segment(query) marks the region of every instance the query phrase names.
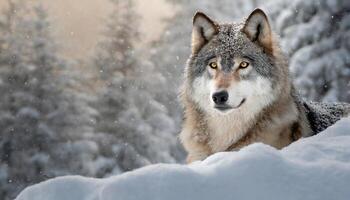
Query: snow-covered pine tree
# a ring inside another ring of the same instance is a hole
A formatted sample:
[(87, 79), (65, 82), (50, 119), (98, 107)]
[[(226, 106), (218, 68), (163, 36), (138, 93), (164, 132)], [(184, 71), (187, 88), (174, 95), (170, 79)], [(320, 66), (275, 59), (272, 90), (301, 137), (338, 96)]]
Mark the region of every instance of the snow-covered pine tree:
[(287, 53), (290, 58), (290, 67), (293, 73), (296, 78), (295, 82), (302, 95), (310, 100), (323, 101), (345, 101), (350, 102), (350, 43), (350, 2), (345, 0), (327, 1), (329, 0), (318, 0), (310, 1), (294, 0), (292, 1), (272, 1), (266, 4), (266, 10), (270, 12), (271, 18), (274, 25), (281, 38), (283, 48)]
[[(73, 93), (66, 90), (68, 79), (63, 74), (63, 70), (68, 70), (68, 64), (58, 56), (53, 38), (49, 35), (50, 25), (45, 10), (40, 6), (33, 8), (26, 7), (23, 1), (17, 2), (10, 0), (8, 10), (3, 12), (1, 19), (0, 36), (1, 45), (0, 68), (0, 89), (1, 93), (0, 100), (0, 189), (0, 199), (13, 199), (18, 192), (26, 186), (58, 175), (71, 173), (80, 169), (67, 164), (76, 161), (74, 156), (68, 157), (65, 146), (69, 139), (78, 137), (78, 132), (88, 129), (90, 118), (86, 111), (81, 109), (76, 105), (84, 106), (84, 102)], [(76, 151), (74, 155), (80, 155)]]
[(51, 116), (57, 109), (54, 102), (59, 98), (59, 92), (54, 85), (56, 83), (53, 77), (54, 69), (59, 64), (55, 57), (51, 54), (53, 51), (48, 43), (45, 31), (47, 24), (46, 20), (41, 12), (37, 11), (33, 15), (37, 18), (33, 20), (26, 19), (16, 20), (13, 19), (20, 19), (21, 12), (19, 4), (9, 1), (11, 6), (3, 23), (9, 26), (4, 26), (1, 32), (11, 34), (2, 34), (2, 49), (3, 53), (1, 59), (1, 89), (2, 93), (0, 102), (1, 114), (0, 120), (1, 134), (0, 146), (1, 150), (2, 168), (6, 169), (6, 177), (2, 182), (3, 196), (14, 193), (26, 185), (37, 182), (46, 178), (44, 173), (50, 154), (50, 150), (49, 146), (58, 139), (55, 134), (55, 127), (50, 124)]
[(159, 162), (174, 162), (175, 160), (172, 154), (177, 151), (176, 140), (173, 136), (174, 132), (174, 122), (169, 116), (166, 108), (154, 99), (153, 95), (159, 81), (162, 77), (157, 73), (152, 70), (152, 65), (143, 59), (144, 55), (139, 52), (134, 46), (142, 37), (138, 32), (138, 27), (137, 14), (134, 9), (134, 4), (132, 0), (122, 1), (112, 0), (113, 10), (109, 17), (103, 40), (99, 43), (94, 62), (101, 75), (100, 83), (101, 87), (98, 94), (99, 99), (96, 103), (96, 108), (99, 112), (99, 116), (96, 124), (96, 134), (109, 136), (108, 145), (113, 147), (108, 150), (116, 157), (117, 164), (122, 171), (129, 170), (152, 163)]

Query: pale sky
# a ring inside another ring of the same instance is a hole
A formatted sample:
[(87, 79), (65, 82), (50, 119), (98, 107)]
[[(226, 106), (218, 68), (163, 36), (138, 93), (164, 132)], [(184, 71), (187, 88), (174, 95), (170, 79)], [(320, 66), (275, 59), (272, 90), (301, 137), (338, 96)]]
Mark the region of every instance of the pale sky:
[[(110, 4), (108, 0), (30, 0), (33, 2), (43, 2), (44, 7), (48, 8), (50, 18), (53, 28), (53, 34), (61, 44), (60, 47), (64, 55), (72, 56), (75, 58), (82, 58), (87, 54), (89, 54), (94, 47), (98, 39), (98, 35), (102, 32), (104, 25), (104, 20), (111, 9)], [(164, 0), (136, 0), (137, 4), (137, 11), (139, 12), (141, 19), (140, 18), (141, 29), (143, 36), (143, 45), (159, 37), (165, 24), (162, 20), (163, 18), (172, 16), (174, 13), (174, 8)], [(0, 0), (0, 8), (5, 5), (6, 0)]]

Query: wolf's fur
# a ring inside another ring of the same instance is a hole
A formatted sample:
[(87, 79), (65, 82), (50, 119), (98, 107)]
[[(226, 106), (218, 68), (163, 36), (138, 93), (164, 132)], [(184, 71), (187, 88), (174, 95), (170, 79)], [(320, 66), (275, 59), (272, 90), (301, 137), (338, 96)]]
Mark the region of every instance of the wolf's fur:
[[(279, 148), (283, 148), (299, 138), (315, 134), (332, 124), (350, 111), (350, 106), (346, 104), (329, 105), (303, 102), (296, 93), (289, 74), (288, 64), (271, 29), (267, 17), (262, 10), (256, 8), (243, 23), (218, 24), (202, 13), (197, 13), (193, 21), (192, 44), (192, 52), (185, 71), (185, 81), (182, 91), (182, 100), (185, 110), (185, 118), (180, 138), (185, 148), (189, 152), (188, 161), (201, 160), (216, 152), (224, 151), (237, 150), (251, 143), (260, 142)], [(215, 104), (212, 99), (212, 94), (225, 90), (230, 95), (226, 103), (232, 109), (221, 111), (215, 108)], [(249, 62), (249, 66), (243, 69), (238, 66), (243, 61)], [(211, 62), (217, 63), (217, 69), (212, 69), (207, 65)], [(320, 105), (323, 110), (318, 109)]]

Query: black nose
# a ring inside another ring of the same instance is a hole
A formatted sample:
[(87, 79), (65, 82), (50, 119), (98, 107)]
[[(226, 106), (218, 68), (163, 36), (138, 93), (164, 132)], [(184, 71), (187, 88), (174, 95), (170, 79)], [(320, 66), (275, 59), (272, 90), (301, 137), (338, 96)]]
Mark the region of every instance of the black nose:
[(227, 102), (229, 94), (228, 96), (228, 93), (225, 91), (220, 91), (222, 92), (217, 92), (212, 95), (212, 98), (215, 104), (220, 105), (225, 104)]

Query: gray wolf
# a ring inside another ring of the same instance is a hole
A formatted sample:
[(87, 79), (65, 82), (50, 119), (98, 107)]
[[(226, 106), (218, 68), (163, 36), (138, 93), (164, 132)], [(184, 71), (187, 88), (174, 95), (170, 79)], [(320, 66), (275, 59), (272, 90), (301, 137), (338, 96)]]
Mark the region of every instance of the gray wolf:
[(181, 98), (184, 108), (184, 120), (180, 137), (181, 141), (188, 153), (187, 161), (190, 162), (203, 159), (216, 152), (237, 150), (252, 143), (261, 142), (280, 149), (301, 138), (314, 135), (328, 127), (344, 116), (350, 113), (350, 105), (345, 103), (338, 103), (330, 104), (311, 102), (307, 102), (299, 97), (294, 86), (289, 72), (287, 60), (279, 46), (277, 38), (272, 30), (267, 15), (260, 9), (256, 9), (241, 23), (219, 23), (211, 19), (205, 14), (200, 12), (196, 13), (193, 19), (192, 42), (192, 51), (185, 70), (185, 80), (181, 92)]

